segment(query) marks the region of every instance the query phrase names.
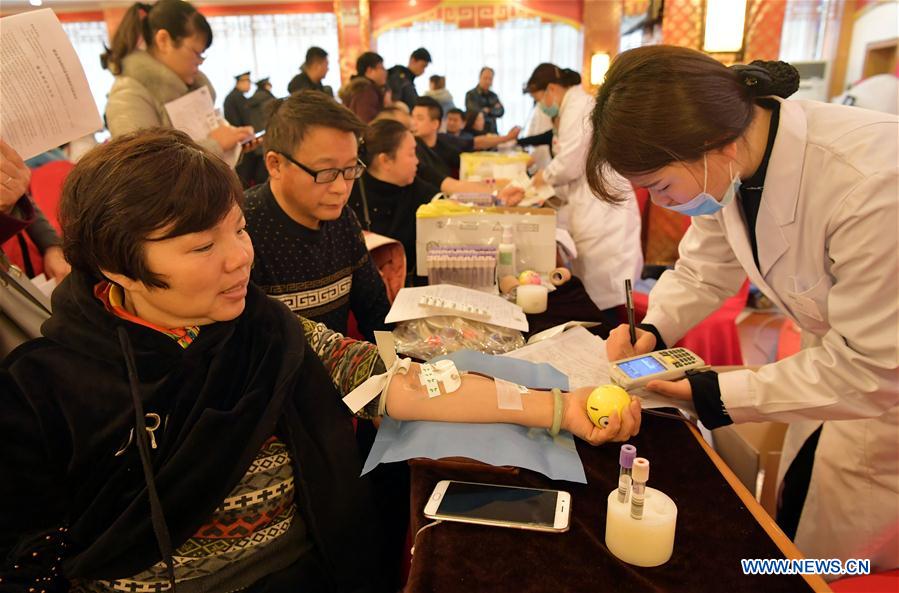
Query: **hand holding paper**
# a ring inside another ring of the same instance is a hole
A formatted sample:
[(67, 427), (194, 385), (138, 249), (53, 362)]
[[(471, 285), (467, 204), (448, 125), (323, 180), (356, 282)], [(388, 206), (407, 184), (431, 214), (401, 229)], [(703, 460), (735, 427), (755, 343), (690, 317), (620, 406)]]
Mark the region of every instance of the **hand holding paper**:
[(18, 153), (10, 146), (0, 138), (0, 213), (5, 214), (11, 211), (15, 205), (26, 191), (32, 174)]
[(9, 16), (2, 19), (2, 35), (0, 39), (0, 52), (4, 56), (0, 66), (0, 135), (24, 160), (101, 129), (102, 123), (80, 62), (69, 40), (52, 9), (43, 9)]
[(234, 127), (225, 123), (211, 130), (208, 135), (212, 139), (216, 140), (225, 152), (231, 151), (240, 143), (252, 137), (254, 132), (251, 126)]
[(512, 180), (507, 187), (515, 187), (523, 190), (523, 196), (514, 202), (506, 202), (506, 205), (512, 206), (517, 205), (521, 207), (525, 207), (540, 206), (547, 200), (555, 195), (553, 187), (538, 180), (541, 174), (539, 171), (536, 176), (529, 178), (525, 175), (519, 176)]

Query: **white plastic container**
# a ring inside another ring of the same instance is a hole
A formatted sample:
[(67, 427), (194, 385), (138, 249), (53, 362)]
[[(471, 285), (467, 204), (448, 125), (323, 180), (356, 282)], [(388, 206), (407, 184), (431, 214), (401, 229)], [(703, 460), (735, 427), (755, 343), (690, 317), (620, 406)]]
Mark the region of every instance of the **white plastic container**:
[(529, 284), (518, 286), (516, 290), (516, 304), (519, 305), (526, 314), (537, 314), (545, 312), (548, 305), (548, 291), (546, 286)]
[(631, 502), (629, 496), (626, 503), (618, 502), (618, 489), (613, 490), (608, 496), (606, 522), (605, 541), (610, 551), (621, 560), (630, 564), (643, 567), (650, 567), (662, 565), (669, 560), (673, 552), (677, 514), (677, 507), (673, 500), (661, 491), (647, 487), (644, 496), (643, 518), (639, 520), (631, 518)]

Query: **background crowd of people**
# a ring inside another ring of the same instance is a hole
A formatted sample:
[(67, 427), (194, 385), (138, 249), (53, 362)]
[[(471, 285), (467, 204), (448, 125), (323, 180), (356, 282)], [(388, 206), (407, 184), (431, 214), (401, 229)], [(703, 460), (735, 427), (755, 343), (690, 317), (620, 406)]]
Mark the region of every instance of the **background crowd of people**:
[[(497, 408), (494, 379), (468, 373), (452, 397), (426, 397), (414, 371), (398, 374), (353, 417), (340, 399), (372, 375), (387, 371), (373, 343), (347, 337), (351, 320), (367, 341), (384, 328), (390, 301), (362, 231), (372, 231), (399, 240), (407, 257), (407, 286), (422, 281), (415, 267), (415, 211), (440, 193), (492, 193), (506, 207), (522, 201), (523, 187), (459, 179), (463, 152), (541, 146), (545, 157), (531, 161), (529, 184), (551, 188), (560, 227), (568, 231), (578, 251), (570, 265), (610, 331), (607, 347), (610, 360), (671, 346), (740, 287), (747, 275), (810, 336), (803, 352), (758, 370), (703, 371), (679, 382), (650, 382), (649, 390), (692, 403), (706, 427), (767, 420), (791, 422), (779, 522), (804, 551), (819, 557), (871, 557), (877, 567), (897, 567), (897, 519), (895, 475), (897, 410), (897, 275), (872, 270), (897, 267), (897, 117), (850, 107), (786, 99), (798, 88), (798, 73), (786, 63), (758, 63), (730, 68), (695, 50), (660, 45), (620, 53), (596, 96), (583, 89), (580, 73), (549, 63), (536, 64), (522, 90), (533, 99), (537, 124), (497, 134), (504, 104), (491, 89), (496, 71), (486, 65), (458, 108), (440, 75), (431, 76), (429, 93), (419, 97), (414, 83), (433, 61), (426, 47), (412, 50), (407, 63), (389, 67), (375, 51), (358, 56), (355, 75), (336, 92), (322, 83), (331, 65), (327, 51), (310, 46), (286, 97), (276, 97), (261, 73), (236, 72), (219, 124), (197, 141), (175, 128), (165, 104), (211, 84), (200, 70), (207, 52), (215, 50), (212, 29), (194, 5), (178, 0), (129, 7), (101, 61), (115, 76), (104, 115), (112, 139), (84, 155), (65, 180), (56, 233), (27, 195), (30, 170), (19, 154), (0, 138), (0, 240), (29, 226), (48, 275), (61, 282), (52, 295), (52, 316), (0, 366), (0, 504), (10, 510), (0, 518), (0, 583), (49, 591), (396, 591), (409, 511), (406, 465), (383, 464), (364, 478), (359, 470), (380, 418), (516, 424), (570, 432), (593, 445), (626, 441), (640, 431), (641, 403), (635, 398), (600, 429), (586, 415), (587, 388), (570, 392), (527, 390), (519, 410)], [(646, 188), (654, 204), (692, 217), (677, 267), (662, 275), (639, 329), (618, 325), (625, 279), (639, 278), (644, 265), (635, 187)]]

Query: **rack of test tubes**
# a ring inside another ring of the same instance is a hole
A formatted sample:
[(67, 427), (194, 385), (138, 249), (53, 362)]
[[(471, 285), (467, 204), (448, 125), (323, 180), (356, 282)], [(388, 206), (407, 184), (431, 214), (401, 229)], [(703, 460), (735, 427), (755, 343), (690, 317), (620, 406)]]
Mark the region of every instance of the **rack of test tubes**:
[(490, 207), (496, 205), (497, 201), (493, 194), (489, 193), (468, 192), (452, 193), (449, 197), (452, 201), (464, 204), (480, 207)]
[(646, 459), (636, 456), (636, 447), (626, 443), (620, 449), (618, 487), (608, 495), (605, 538), (606, 545), (615, 556), (627, 563), (645, 567), (659, 566), (670, 560), (673, 550), (678, 506), (664, 493), (648, 486), (650, 462)]
[(496, 274), (497, 248), (493, 246), (467, 245), (469, 246), (435, 246), (428, 249), (427, 259), (429, 284), (451, 284), (492, 293), (496, 293)]

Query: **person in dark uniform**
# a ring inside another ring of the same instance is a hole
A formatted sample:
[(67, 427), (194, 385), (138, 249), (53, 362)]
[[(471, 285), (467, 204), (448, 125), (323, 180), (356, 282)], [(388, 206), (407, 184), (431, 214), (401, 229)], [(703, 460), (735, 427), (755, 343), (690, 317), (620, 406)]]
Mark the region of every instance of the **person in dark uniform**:
[(277, 99), (271, 91), (272, 87), (269, 78), (265, 77), (255, 82), (257, 89), (249, 100), (250, 118), (250, 123), (253, 127), (255, 132), (263, 131), (266, 127), (267, 114), (265, 109), (271, 101)]
[(427, 67), (432, 61), (430, 53), (424, 48), (417, 48), (410, 56), (408, 67), (400, 65), (393, 66), (388, 72), (388, 84), (394, 101), (401, 101), (409, 107), (410, 111), (414, 108), (418, 95), (414, 85), (414, 79), (424, 73)]
[(504, 115), (504, 108), (496, 93), (490, 90), (492, 86), (494, 77), (494, 70), (489, 67), (483, 67), (480, 72), (478, 85), (466, 93), (465, 102), (466, 110), (470, 112), (478, 112), (483, 113), (485, 122), (484, 127), (485, 132), (496, 134), (497, 130), (496, 120)]
[(333, 92), (331, 87), (322, 85), (322, 81), (325, 77), (329, 69), (328, 53), (320, 47), (312, 46), (307, 50), (306, 54), (305, 61), (301, 67), (301, 72), (292, 79), (288, 85), (288, 93), (293, 94), (305, 90), (316, 90), (327, 94), (333, 97)]
[[(256, 81), (257, 91), (249, 98), (250, 122), (256, 132), (265, 131), (267, 124), (269, 106), (276, 98), (271, 91), (272, 85), (267, 77)], [(265, 182), (268, 178), (268, 174), (263, 157), (262, 146), (250, 153), (244, 155), (244, 159), (253, 161), (253, 171), (252, 182), (257, 185)]]
[(250, 89), (251, 82), (249, 70), (235, 76), (236, 83), (234, 88), (226, 97), (224, 101), (224, 117), (231, 125), (237, 127), (250, 125), (250, 116), (249, 103), (245, 95)]
[[(249, 99), (244, 95), (250, 90), (250, 71), (235, 75), (236, 84), (234, 89), (225, 97), (223, 108), (224, 117), (231, 126), (239, 127), (251, 125), (252, 116)], [(252, 153), (247, 153), (242, 155), (241, 159), (234, 168), (244, 187), (248, 187), (253, 184), (253, 177), (257, 162)]]

